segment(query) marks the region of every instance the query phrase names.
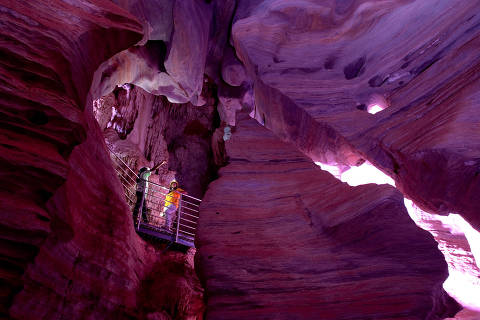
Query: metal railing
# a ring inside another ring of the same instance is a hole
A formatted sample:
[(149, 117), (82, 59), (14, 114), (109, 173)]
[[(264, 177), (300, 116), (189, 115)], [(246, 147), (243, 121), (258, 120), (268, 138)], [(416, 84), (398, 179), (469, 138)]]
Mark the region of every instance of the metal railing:
[[(133, 213), (136, 203), (138, 208), (138, 213), (133, 216), (135, 228), (138, 232), (147, 234), (156, 237), (176, 242), (190, 247), (194, 247), (194, 241), (199, 215), (199, 208), (202, 200), (180, 192), (177, 211), (172, 214), (172, 218), (171, 226), (167, 225), (167, 217), (165, 213), (165, 207), (171, 204), (166, 199), (168, 193), (170, 192), (168, 188), (154, 182), (143, 180), (147, 185), (142, 194), (137, 195), (136, 191), (137, 183), (140, 179), (136, 173), (118, 156), (109, 148), (111, 158), (113, 165), (122, 184), (127, 203)], [(142, 209), (146, 209), (145, 215), (142, 215)]]

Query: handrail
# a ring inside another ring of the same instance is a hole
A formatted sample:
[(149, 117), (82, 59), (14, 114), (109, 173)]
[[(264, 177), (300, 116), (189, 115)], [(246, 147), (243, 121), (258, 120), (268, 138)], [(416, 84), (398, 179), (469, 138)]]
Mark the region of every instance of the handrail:
[[(166, 199), (170, 189), (155, 182), (141, 178), (118, 156), (117, 156), (107, 144), (107, 147), (110, 152), (115, 171), (119, 177), (122, 185), (127, 203), (133, 210), (138, 209), (134, 217), (135, 221), (135, 228), (137, 232), (178, 243), (190, 247), (194, 247), (195, 232), (198, 224), (200, 204), (202, 200), (186, 194), (180, 193), (177, 210), (173, 212), (168, 212), (169, 202), (175, 204), (174, 202), (167, 201)], [(148, 184), (147, 188), (143, 190), (141, 198), (138, 189), (138, 182), (142, 180)], [(167, 220), (166, 213), (169, 217), (169, 223)], [(145, 217), (148, 221), (143, 221)]]
[(131, 182), (129, 181), (124, 177), (120, 175), (120, 178), (123, 179), (128, 186), (130, 188), (131, 188), (135, 189), (135, 185), (131, 184)]
[(138, 177), (138, 175), (131, 169), (130, 168), (121, 158), (117, 156), (113, 150), (112, 151), (110, 147), (109, 147), (107, 143), (106, 144), (106, 145), (110, 152), (112, 154), (119, 160), (134, 174), (137, 179)]
[[(147, 181), (150, 183), (156, 186), (160, 187), (164, 189), (169, 190), (169, 188), (163, 186), (157, 183), (151, 181)], [(202, 200), (186, 194), (182, 194), (182, 196), (185, 196), (196, 200), (201, 202)], [(183, 201), (185, 201), (184, 199)]]
[(121, 172), (126, 174), (121, 176), (123, 177), (127, 177), (132, 181), (130, 182), (136, 183), (136, 179), (130, 176), (127, 171), (126, 171), (119, 166), (116, 167), (120, 170), (115, 169), (117, 172), (118, 174), (118, 171), (122, 171)]

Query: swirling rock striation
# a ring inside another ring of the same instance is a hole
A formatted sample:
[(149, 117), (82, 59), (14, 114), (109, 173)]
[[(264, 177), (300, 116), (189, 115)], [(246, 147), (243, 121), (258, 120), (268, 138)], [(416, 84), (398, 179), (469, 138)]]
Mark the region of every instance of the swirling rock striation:
[(140, 25), (132, 16), (107, 1), (86, 1), (76, 4), (69, 4), (63, 1), (44, 1), (24, 2), (0, 1), (1, 33), (0, 51), (2, 56), (0, 64), (0, 165), (2, 172), (0, 176), (2, 217), (1, 222), (1, 244), (2, 252), (1, 275), (1, 315), (5, 315), (13, 297), (25, 285), (22, 276), (28, 264), (32, 262), (42, 244), (52, 231), (52, 216), (45, 206), (46, 202), (66, 180), (69, 169), (68, 158), (74, 147), (86, 139), (86, 131), (83, 111), (93, 73), (99, 64), (113, 55), (140, 40), (142, 36)]
[[(400, 190), (428, 211), (443, 214), (454, 212), (461, 214), (478, 229), (480, 225), (479, 202), (475, 200), (480, 191), (478, 130), (479, 116), (475, 110), (478, 105), (480, 59), (478, 55), (480, 28), (480, 16), (475, 14), (480, 8), (479, 1), (333, 1), (321, 3), (310, 1), (299, 2), (265, 0), (240, 2), (234, 20), (232, 36), (236, 51), (254, 82), (256, 105), (256, 118), (284, 139), (291, 141), (314, 160), (345, 165), (355, 165), (359, 159), (366, 158), (395, 179)], [(373, 116), (364, 111), (368, 106), (381, 102), (387, 109)]]
[(370, 185), (350, 187), (321, 170), (292, 145), (283, 142), (246, 115), (242, 115), (226, 147), (231, 162), (219, 172), (220, 178), (211, 183), (202, 203), (198, 240), (198, 266), (207, 294), (207, 319), (234, 319), (245, 318), (268, 319), (318, 318), (325, 319), (441, 319), (458, 311), (459, 305), (442, 290), (441, 285), (447, 276), (447, 266), (433, 239), (428, 233), (417, 228), (406, 212), (401, 194), (389, 186)]
[[(130, 213), (125, 203), (119, 181), (110, 163), (101, 132), (92, 114), (92, 95), (89, 91), (95, 71), (102, 62), (142, 40), (141, 24), (131, 15), (109, 1), (97, 0), (75, 2), (41, 1), (0, 1), (1, 26), (0, 101), (0, 167), (0, 195), (2, 211), (0, 242), (1, 253), (0, 276), (1, 288), (0, 317), (18, 319), (154, 318), (197, 317), (203, 313), (202, 290), (194, 272), (192, 256), (174, 252), (164, 253), (162, 247), (148, 244), (135, 234)], [(164, 281), (156, 276), (160, 273), (172, 281)]]

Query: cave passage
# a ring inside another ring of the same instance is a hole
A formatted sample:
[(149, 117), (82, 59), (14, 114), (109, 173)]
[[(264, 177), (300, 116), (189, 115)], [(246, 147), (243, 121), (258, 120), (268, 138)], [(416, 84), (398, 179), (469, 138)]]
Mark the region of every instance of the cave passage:
[[(135, 229), (138, 233), (156, 238), (165, 240), (188, 247), (195, 247), (194, 243), (199, 216), (199, 211), (201, 200), (184, 193), (183, 189), (177, 188), (178, 184), (176, 181), (172, 181), (169, 188), (149, 180), (150, 174), (142, 176), (144, 167), (140, 171), (138, 175), (117, 155), (109, 148), (110, 155), (116, 172), (121, 182), (124, 191), (125, 197), (133, 216)], [(150, 170), (155, 172), (157, 165)]]
[(0, 233), (0, 319), (138, 319), (142, 320), (345, 319), (479, 319), (480, 302), (480, 142), (478, 129), (480, 122), (480, 1), (451, 0), (327, 1), (265, 0), (34, 0), (0, 0)]
[[(445, 290), (460, 303), (465, 307), (471, 310), (480, 311), (480, 276), (480, 233), (476, 230), (458, 214), (451, 213), (447, 216), (442, 216), (429, 213), (421, 209), (411, 200), (405, 197), (404, 202), (406, 208), (409, 215), (418, 227), (431, 233), (439, 244), (439, 248), (443, 253), (448, 264), (449, 276), (443, 284)], [(316, 162), (316, 164), (339, 180), (346, 183), (351, 186), (356, 186), (369, 184), (388, 185), (395, 187), (395, 183), (393, 179), (366, 160), (361, 166), (351, 166), (353, 167)], [(442, 231), (451, 235), (451, 236), (464, 238), (467, 243), (467, 247), (460, 247), (454, 248), (453, 244), (448, 244), (441, 235)], [(461, 260), (470, 260), (467, 264)], [(383, 110), (379, 107), (379, 111)], [(472, 267), (473, 264), (476, 268)]]

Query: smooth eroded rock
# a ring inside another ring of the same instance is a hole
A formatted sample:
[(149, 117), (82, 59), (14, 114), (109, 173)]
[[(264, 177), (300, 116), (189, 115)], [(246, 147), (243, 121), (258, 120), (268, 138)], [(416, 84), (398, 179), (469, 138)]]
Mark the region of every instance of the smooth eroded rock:
[(347, 186), (319, 168), (291, 145), (283, 142), (246, 115), (242, 115), (225, 146), (231, 163), (220, 170), (220, 178), (211, 183), (202, 203), (197, 243), (198, 251), (198, 266), (207, 294), (207, 319), (237, 319), (241, 318), (272, 319), (314, 318), (329, 319), (437, 319), (454, 314), (459, 308), (458, 304), (445, 293), (441, 286), (447, 275), (447, 266), (432, 237), (426, 232), (417, 228), (406, 212), (401, 194), (393, 188), (383, 185)]

